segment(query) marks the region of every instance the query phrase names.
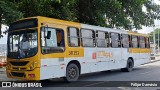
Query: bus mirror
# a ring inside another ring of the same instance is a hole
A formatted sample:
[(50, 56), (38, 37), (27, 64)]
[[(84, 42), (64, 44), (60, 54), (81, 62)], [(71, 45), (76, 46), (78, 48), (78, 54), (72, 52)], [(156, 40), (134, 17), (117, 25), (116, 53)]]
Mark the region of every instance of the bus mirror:
[(47, 39), (50, 39), (51, 35), (51, 31), (47, 31)]

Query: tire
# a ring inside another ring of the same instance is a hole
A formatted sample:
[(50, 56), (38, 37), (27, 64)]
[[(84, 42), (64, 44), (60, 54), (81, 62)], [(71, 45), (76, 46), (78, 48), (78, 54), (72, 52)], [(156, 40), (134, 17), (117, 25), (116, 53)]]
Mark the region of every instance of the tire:
[(79, 77), (79, 73), (80, 75), (79, 71), (80, 73), (79, 69), (77, 65), (73, 63), (72, 63), (68, 65), (66, 71), (66, 75), (65, 79), (64, 77), (65, 81), (70, 82), (77, 81)]
[(121, 71), (126, 72), (131, 72), (133, 70), (134, 64), (132, 60), (132, 59), (129, 58), (127, 62), (126, 68), (122, 68)]

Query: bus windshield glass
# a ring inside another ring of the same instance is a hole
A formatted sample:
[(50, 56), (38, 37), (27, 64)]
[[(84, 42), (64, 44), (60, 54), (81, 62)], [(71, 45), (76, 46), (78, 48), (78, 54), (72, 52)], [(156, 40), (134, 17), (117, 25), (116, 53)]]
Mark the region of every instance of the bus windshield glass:
[(8, 39), (8, 56), (9, 58), (13, 58), (17, 59), (30, 57), (35, 55), (37, 52), (37, 46), (38, 48), (37, 41), (37, 30), (25, 30), (21, 31), (9, 32)]

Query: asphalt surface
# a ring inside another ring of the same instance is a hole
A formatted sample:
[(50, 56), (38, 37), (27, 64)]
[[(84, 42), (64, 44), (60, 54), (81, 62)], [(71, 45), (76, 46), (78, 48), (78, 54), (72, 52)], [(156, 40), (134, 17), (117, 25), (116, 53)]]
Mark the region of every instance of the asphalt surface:
[[(112, 70), (112, 71), (92, 73), (90, 74), (81, 75), (78, 82), (68, 83), (64, 82), (63, 79), (58, 79), (48, 80), (37, 82), (40, 83), (41, 83), (43, 87), (41, 88), (4, 88), (0, 88), (0, 90), (29, 90), (27, 89), (36, 90), (57, 90), (83, 90), (81, 89), (90, 90), (160, 90), (160, 87), (135, 87), (137, 86), (131, 87), (130, 84), (136, 82), (145, 83), (149, 83), (154, 81), (154, 83), (159, 83), (160, 86), (160, 62), (160, 61), (156, 61), (158, 62), (154, 62), (139, 66), (140, 67), (135, 67), (133, 71), (131, 72), (122, 72), (119, 70)], [(155, 81), (159, 81), (159, 82), (155, 82)], [(124, 83), (124, 87), (123, 85)]]

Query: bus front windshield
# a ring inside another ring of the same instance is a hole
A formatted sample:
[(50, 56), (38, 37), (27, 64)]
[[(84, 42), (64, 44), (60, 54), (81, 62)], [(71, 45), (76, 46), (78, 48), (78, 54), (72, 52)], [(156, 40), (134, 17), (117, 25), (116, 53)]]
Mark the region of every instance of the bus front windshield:
[(8, 37), (8, 56), (9, 58), (13, 58), (17, 59), (30, 57), (35, 55), (37, 52), (37, 46), (38, 48), (37, 41), (37, 30), (25, 30), (21, 31), (9, 32)]

